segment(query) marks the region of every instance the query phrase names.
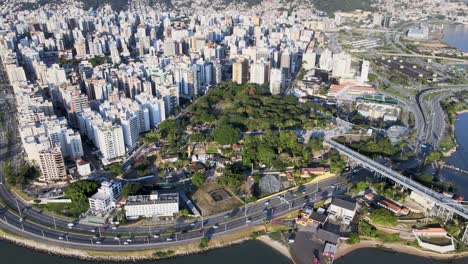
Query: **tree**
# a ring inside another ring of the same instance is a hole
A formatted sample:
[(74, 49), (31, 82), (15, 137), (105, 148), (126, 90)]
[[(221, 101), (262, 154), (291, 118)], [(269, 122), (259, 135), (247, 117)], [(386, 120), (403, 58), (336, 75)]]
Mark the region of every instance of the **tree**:
[(221, 126), (215, 129), (212, 133), (213, 139), (218, 143), (222, 145), (229, 145), (237, 143), (240, 140), (241, 136), (240, 130), (237, 128), (235, 128), (230, 125), (221, 125)]
[(384, 226), (392, 226), (396, 224), (397, 220), (396, 216), (388, 210), (386, 209), (378, 209), (374, 211), (369, 216), (373, 223)]
[(185, 209), (181, 209), (179, 213), (180, 213), (181, 216), (186, 217), (189, 215), (189, 211), (188, 210), (184, 208)]
[(152, 144), (156, 143), (160, 141), (161, 135), (159, 132), (148, 132), (144, 137), (143, 141), (147, 144)]
[(308, 146), (314, 151), (318, 151), (323, 150), (323, 138), (316, 137), (318, 138), (309, 139)]
[(206, 237), (204, 237), (200, 240), (199, 247), (199, 248), (203, 249), (208, 247), (209, 241), (210, 240)]
[(88, 180), (80, 180), (70, 184), (64, 191), (65, 197), (72, 200), (71, 206), (75, 208), (77, 211), (84, 212), (89, 208), (88, 198), (96, 192), (98, 188), (98, 184), (94, 181)]
[(139, 183), (130, 183), (125, 185), (124, 184), (122, 191), (122, 195), (123, 197), (127, 197), (129, 196), (138, 194), (140, 191), (141, 187)]
[(201, 172), (197, 172), (192, 176), (191, 180), (193, 185), (197, 186), (195, 187), (200, 187), (204, 182), (205, 180), (203, 174)]
[(109, 168), (110, 171), (114, 177), (118, 176), (123, 174), (124, 172), (122, 168), (121, 164), (117, 163), (114, 163), (110, 165)]
[(260, 145), (258, 149), (258, 153), (257, 157), (259, 161), (265, 164), (269, 165), (274, 157), (275, 157), (275, 152), (269, 147), (262, 144), (263, 145)]

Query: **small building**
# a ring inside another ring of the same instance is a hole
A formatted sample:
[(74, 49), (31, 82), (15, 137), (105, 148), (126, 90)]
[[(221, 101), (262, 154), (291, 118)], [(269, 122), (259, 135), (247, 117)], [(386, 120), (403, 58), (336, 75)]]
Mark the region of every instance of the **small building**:
[(355, 202), (351, 202), (337, 198), (334, 198), (331, 203), (327, 211), (328, 211), (329, 215), (337, 220), (341, 220), (343, 224), (349, 224), (353, 219), (355, 215), (357, 210), (357, 206)]
[(111, 209), (116, 207), (116, 203), (122, 192), (122, 186), (121, 182), (113, 181), (108, 182), (104, 181), (101, 186), (95, 194), (88, 199), (91, 211), (96, 213), (97, 212), (105, 212)]
[(91, 170), (90, 163), (87, 161), (80, 159), (76, 161), (77, 171), (80, 176), (87, 176), (91, 174)]
[(408, 208), (394, 204), (391, 202), (385, 199), (381, 199), (377, 204), (382, 207), (394, 213), (394, 214), (398, 214), (405, 215), (409, 214), (409, 212)]
[(160, 193), (154, 192), (153, 194), (147, 195), (129, 196), (125, 205), (126, 218), (130, 220), (138, 219), (140, 217), (171, 217), (175, 214), (179, 212), (179, 193)]

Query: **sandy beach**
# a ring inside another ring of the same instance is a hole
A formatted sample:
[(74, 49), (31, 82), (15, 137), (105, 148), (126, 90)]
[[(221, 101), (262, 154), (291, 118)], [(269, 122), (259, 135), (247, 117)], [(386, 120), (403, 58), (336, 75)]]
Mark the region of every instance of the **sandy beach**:
[(337, 259), (355, 250), (365, 248), (379, 248), (392, 251), (423, 257), (442, 260), (463, 258), (468, 256), (468, 252), (458, 252), (443, 254), (438, 253), (430, 251), (426, 251), (415, 247), (401, 244), (397, 243), (384, 243), (376, 241), (368, 241), (362, 241), (356, 244), (351, 245), (346, 243), (347, 242), (342, 242), (339, 246), (336, 254), (334, 259)]
[(266, 235), (264, 235), (259, 237), (256, 239), (262, 242), (271, 247), (283, 255), (287, 257), (292, 260), (292, 257), (289, 251), (289, 248), (281, 243), (273, 239)]

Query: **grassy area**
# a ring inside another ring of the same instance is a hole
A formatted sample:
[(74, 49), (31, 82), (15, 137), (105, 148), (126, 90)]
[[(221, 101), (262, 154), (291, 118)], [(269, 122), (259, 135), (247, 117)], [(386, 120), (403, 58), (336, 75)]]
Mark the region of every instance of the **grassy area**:
[(50, 203), (52, 204), (34, 205), (37, 207), (47, 213), (53, 215), (66, 218), (73, 220), (79, 217), (82, 212), (80, 211), (75, 211), (77, 210), (69, 205), (71, 204), (61, 203)]
[(426, 98), (427, 101), (430, 101), (437, 96), (443, 93), (445, 93), (445, 91), (436, 91), (438, 92), (433, 92), (427, 95)]
[(447, 133), (442, 139), (440, 142), (440, 147), (443, 151), (447, 151), (452, 149), (457, 146), (457, 145), (453, 136), (452, 133)]

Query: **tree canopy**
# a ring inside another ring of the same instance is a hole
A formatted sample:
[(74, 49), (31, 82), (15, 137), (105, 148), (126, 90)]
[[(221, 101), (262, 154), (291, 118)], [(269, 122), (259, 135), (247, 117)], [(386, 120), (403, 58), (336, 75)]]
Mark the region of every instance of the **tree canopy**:
[(70, 184), (64, 191), (66, 198), (72, 199), (72, 206), (79, 211), (84, 212), (89, 208), (88, 198), (96, 192), (98, 188), (98, 184), (94, 181), (88, 180), (80, 180)]
[(216, 142), (222, 145), (229, 145), (237, 143), (240, 140), (241, 136), (240, 130), (230, 125), (221, 125), (221, 126), (215, 129), (214, 130), (212, 134), (213, 137)]
[(369, 216), (373, 223), (384, 226), (392, 226), (396, 224), (397, 220), (396, 216), (393, 213), (386, 209), (378, 209), (374, 211)]

